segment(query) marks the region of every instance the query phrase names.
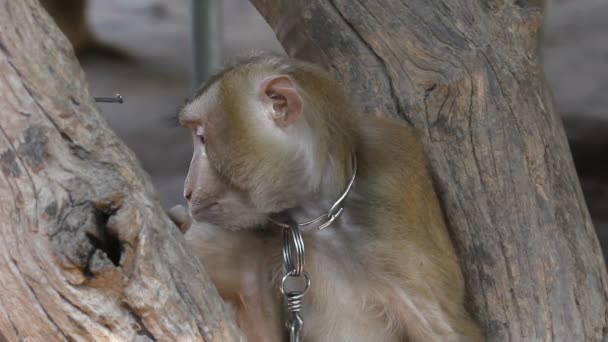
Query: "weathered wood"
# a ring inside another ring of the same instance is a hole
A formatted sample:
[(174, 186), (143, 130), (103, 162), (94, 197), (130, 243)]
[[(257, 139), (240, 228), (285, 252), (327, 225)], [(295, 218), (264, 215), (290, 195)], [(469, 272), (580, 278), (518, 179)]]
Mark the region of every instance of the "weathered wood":
[(365, 112), (371, 115), (393, 115), (406, 120), (416, 128), (424, 144), (448, 222), (461, 259), (471, 299), (471, 310), (483, 326), (490, 341), (607, 341), (607, 276), (600, 249), (580, 188), (560, 118), (555, 111), (550, 92), (545, 81), (538, 53), (543, 14), (542, 1), (408, 0), (319, 0), (315, 1), (251, 0), (273, 28), (289, 55), (323, 64), (344, 82)]
[(95, 340), (236, 341), (240, 335), (217, 293), (199, 262), (187, 252), (182, 235), (164, 213), (149, 180), (132, 153), (114, 135), (93, 104), (84, 76), (66, 39), (35, 0), (0, 0), (0, 340), (18, 341)]

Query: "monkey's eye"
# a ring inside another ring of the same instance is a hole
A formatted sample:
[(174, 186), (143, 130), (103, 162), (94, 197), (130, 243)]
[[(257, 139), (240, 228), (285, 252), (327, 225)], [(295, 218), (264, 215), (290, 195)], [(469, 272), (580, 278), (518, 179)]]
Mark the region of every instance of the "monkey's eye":
[(199, 139), (202, 144), (205, 144), (204, 131), (203, 127), (201, 126), (197, 126), (196, 131), (195, 129), (195, 134)]

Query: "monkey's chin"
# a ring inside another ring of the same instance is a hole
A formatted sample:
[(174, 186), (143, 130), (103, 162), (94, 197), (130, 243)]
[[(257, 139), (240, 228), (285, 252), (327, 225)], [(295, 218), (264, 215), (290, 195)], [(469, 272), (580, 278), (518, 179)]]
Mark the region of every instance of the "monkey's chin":
[(215, 226), (222, 229), (233, 230), (233, 231), (242, 230), (257, 229), (267, 222), (267, 216), (254, 213), (244, 213), (227, 216), (228, 215), (214, 214), (206, 214), (191, 212), (191, 216), (195, 224), (206, 224)]

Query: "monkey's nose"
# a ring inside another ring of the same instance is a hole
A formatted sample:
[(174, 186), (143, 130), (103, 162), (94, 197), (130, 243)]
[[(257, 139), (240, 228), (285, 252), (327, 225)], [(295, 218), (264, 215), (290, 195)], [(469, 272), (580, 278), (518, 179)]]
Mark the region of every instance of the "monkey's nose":
[(184, 189), (184, 198), (189, 202), (191, 199), (192, 194), (192, 190), (188, 189)]

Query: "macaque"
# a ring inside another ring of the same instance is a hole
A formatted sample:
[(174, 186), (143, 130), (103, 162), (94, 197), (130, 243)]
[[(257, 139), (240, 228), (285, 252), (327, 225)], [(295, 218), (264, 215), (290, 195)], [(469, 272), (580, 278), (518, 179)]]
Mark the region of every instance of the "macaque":
[(126, 59), (127, 55), (113, 46), (97, 40), (94, 36), (89, 27), (87, 12), (89, 0), (40, 0), (40, 3), (54, 20), (57, 25), (70, 42), (77, 56), (81, 58), (87, 55), (100, 55), (113, 58)]
[(283, 274), (281, 254), (281, 229), (270, 218), (287, 217), (296, 222), (304, 222), (326, 212), (344, 192), (356, 170), (353, 186), (345, 199), (343, 212), (332, 224), (321, 230), (314, 226), (302, 228), (306, 254), (305, 269), (310, 276), (311, 286), (303, 301), (302, 341), (417, 341), (483, 341), (477, 326), (465, 309), (463, 276), (445, 224), (421, 147), (412, 128), (396, 120), (368, 115), (359, 115), (340, 84), (318, 67), (304, 62), (276, 56), (256, 56), (227, 67), (201, 88), (178, 114), (180, 124), (188, 129), (192, 137), (194, 152), (184, 189), (189, 215), (182, 206), (171, 210), (172, 217), (186, 230), (188, 220), (193, 221), (185, 237), (206, 268), (223, 298), (235, 308), (238, 323), (250, 341), (283, 341), (285, 337), (285, 312), (283, 298), (278, 288)]
[(73, 46), (75, 51), (77, 51), (90, 40), (91, 36), (88, 26), (87, 17), (87, 0), (41, 0), (40, 3), (44, 7), (54, 20)]

